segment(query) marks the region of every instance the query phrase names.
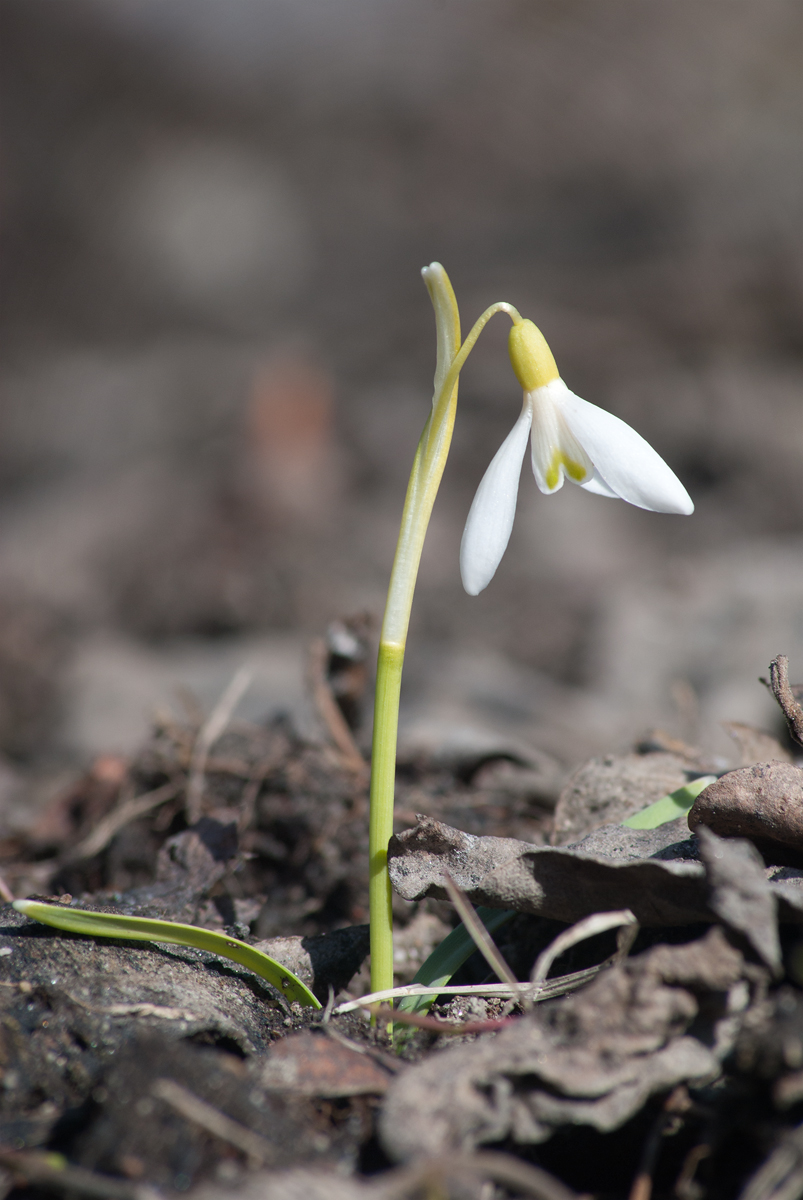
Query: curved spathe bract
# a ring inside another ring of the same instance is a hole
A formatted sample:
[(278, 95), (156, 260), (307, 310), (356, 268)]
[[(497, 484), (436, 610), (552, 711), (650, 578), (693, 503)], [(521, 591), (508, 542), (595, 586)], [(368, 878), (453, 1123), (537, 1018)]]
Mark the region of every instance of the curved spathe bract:
[(465, 591), (476, 596), (491, 581), (510, 539), (515, 512), (521, 466), (530, 433), (533, 471), (539, 490), (550, 495), (561, 488), (566, 478), (590, 492), (610, 498), (619, 498), (649, 511), (689, 515), (695, 508), (684, 486), (654, 449), (633, 429), (617, 417), (573, 394), (559, 377), (525, 394), (521, 415), (484, 475), (468, 515), (461, 545), (460, 566)]

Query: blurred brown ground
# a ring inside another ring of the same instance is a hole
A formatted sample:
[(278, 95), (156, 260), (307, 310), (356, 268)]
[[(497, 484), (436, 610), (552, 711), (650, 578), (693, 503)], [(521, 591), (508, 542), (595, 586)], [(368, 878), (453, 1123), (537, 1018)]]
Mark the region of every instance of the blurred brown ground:
[(310, 637), (343, 613), (381, 611), (409, 465), (430, 398), (435, 335), (419, 267), (437, 257), (451, 272), (466, 328), (489, 302), (507, 298), (545, 330), (569, 387), (634, 424), (678, 472), (698, 505), (692, 519), (655, 516), (567, 488), (547, 501), (525, 471), (512, 545), (488, 592), (471, 600), (460, 590), (456, 550), (474, 487), (518, 412), (520, 399), (506, 359), (504, 321), (489, 328), (464, 373), (454, 447), (431, 527), (413, 619), (404, 711), (406, 738), (430, 743), (483, 736), (525, 740), (569, 763), (630, 743), (655, 725), (727, 755), (719, 720), (774, 722), (773, 706), (755, 680), (779, 651), (803, 674), (803, 254), (801, 242), (802, 8), (792, 0), (672, 0), (442, 0), (340, 0), (6, 0), (0, 11), (3, 136), (0, 151), (0, 594), (7, 617), (0, 632), (0, 740), (6, 753), (52, 771), (94, 753), (130, 751), (179, 682), (208, 706), (241, 661), (254, 663), (256, 679), (242, 710), (255, 717), (285, 707), (304, 721), (303, 652)]

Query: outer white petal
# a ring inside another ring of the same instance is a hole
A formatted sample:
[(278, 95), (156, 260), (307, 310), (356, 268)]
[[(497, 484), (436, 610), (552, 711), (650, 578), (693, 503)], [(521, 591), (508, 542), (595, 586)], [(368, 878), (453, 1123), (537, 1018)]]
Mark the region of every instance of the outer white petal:
[(695, 508), (685, 488), (656, 451), (634, 430), (620, 419), (575, 395), (558, 380), (549, 387), (555, 390), (555, 399), (571, 431), (586, 451), (603, 483), (616, 495), (634, 505), (648, 510), (689, 515)]
[(461, 543), (460, 568), (464, 588), (469, 595), (476, 595), (488, 585), (496, 570), (508, 544), (514, 520), (521, 469), (532, 419), (530, 404), (525, 400), (521, 415), (489, 466), (480, 484), (469, 512)]

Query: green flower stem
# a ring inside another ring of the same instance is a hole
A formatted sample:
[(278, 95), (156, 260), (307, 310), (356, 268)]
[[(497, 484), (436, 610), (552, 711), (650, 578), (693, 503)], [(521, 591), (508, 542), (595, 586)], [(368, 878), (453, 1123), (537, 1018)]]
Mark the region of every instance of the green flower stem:
[[(393, 832), (393, 809), (399, 700), (404, 652), (403, 647), (381, 642), (379, 650), (375, 704), (371, 775), (371, 795), (369, 829), (369, 897), (370, 917), (371, 991), (393, 986), (392, 895), (387, 863), (387, 847)], [(374, 986), (377, 980), (382, 981), (378, 989)]]
[(506, 311), (515, 324), (522, 319), (516, 309), (503, 302), (490, 306), (478, 320), (461, 346), (459, 313), (449, 278), (439, 264), (433, 264), (423, 272), (436, 314), (437, 354), (433, 406), (418, 445), (410, 477), (379, 644), (372, 753), (369, 841), (370, 878), (371, 992), (382, 991), (393, 987), (393, 959), (391, 889), (387, 865), (387, 846), (392, 835), (398, 719), (402, 668), (412, 602), (426, 532), (449, 452), (456, 413), (459, 374), (483, 327), (496, 312)]

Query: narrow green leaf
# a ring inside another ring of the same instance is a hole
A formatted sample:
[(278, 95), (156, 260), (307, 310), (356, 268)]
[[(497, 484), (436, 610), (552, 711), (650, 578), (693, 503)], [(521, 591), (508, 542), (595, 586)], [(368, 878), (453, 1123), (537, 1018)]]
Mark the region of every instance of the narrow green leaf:
[(625, 827), (639, 830), (652, 829), (688, 813), (698, 795), (708, 786), (716, 780), (717, 776), (707, 775), (694, 780), (643, 809), (621, 823)]
[[(441, 942), (420, 967), (412, 982), (426, 986), (445, 986), (459, 968), (478, 947), (466, 927), (461, 923)], [(489, 933), (494, 933), (515, 915), (514, 910), (502, 910), (478, 906), (476, 913)], [(410, 996), (401, 1000), (398, 1006), (403, 1011), (415, 1013), (426, 1012), (431, 1006), (436, 996)]]
[(319, 1010), (322, 1006), (312, 992), (289, 970), (265, 954), (244, 942), (216, 932), (185, 924), (155, 919), (97, 912), (48, 904), (30, 900), (17, 900), (12, 904), (16, 910), (41, 923), (70, 932), (84, 935), (174, 944), (215, 953), (247, 968), (270, 983), (287, 999)]

